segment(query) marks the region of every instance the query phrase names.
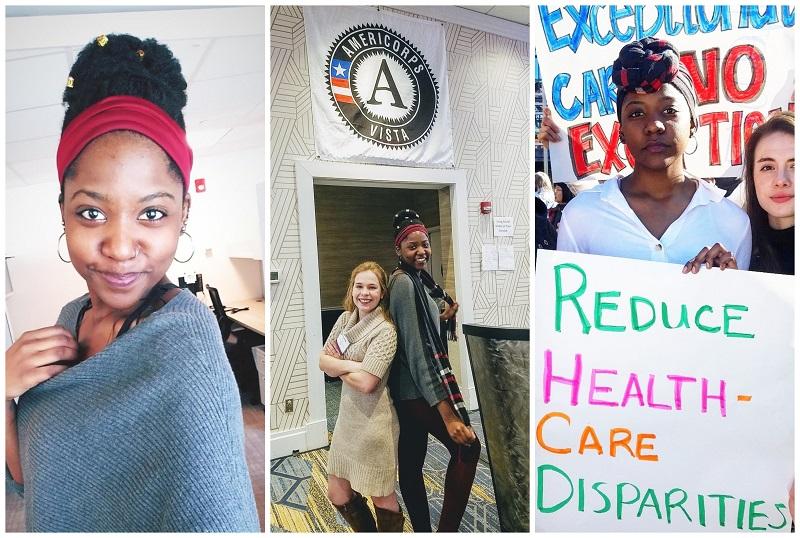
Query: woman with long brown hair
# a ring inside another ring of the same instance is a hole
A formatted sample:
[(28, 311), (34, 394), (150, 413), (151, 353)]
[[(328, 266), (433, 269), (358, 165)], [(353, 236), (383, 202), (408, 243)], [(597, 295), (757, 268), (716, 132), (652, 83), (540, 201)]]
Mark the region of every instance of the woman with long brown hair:
[[(794, 275), (794, 111), (776, 112), (753, 131), (745, 146), (745, 161), (743, 175), (746, 200), (745, 206), (752, 229), (752, 257), (749, 270)], [(705, 248), (693, 259), (686, 263), (684, 272), (697, 272), (702, 265), (738, 268), (735, 258), (721, 245), (717, 244), (710, 248)]]

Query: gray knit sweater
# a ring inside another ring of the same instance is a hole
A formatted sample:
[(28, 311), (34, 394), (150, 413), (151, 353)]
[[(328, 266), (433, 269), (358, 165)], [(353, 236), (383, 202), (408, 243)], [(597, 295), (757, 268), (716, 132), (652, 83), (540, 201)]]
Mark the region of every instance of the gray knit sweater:
[[(414, 286), (410, 276), (403, 272), (396, 272), (391, 276), (388, 284), (390, 313), (397, 329), (397, 351), (388, 383), (393, 401), (424, 398), (431, 407), (448, 397), (426, 351), (423, 339), (420, 333)], [(438, 329), (439, 326), (439, 312), (435, 301), (426, 294), (427, 304), (427, 312)]]
[[(163, 307), (95, 355), (25, 393), (20, 399), (17, 417), (28, 531), (103, 531), (107, 532), (178, 531), (259, 531), (259, 521), (245, 459), (242, 417), (238, 391), (223, 348), (217, 323), (210, 311), (185, 289)], [(84, 296), (64, 306), (57, 322), (74, 333), (77, 314), (89, 296)]]

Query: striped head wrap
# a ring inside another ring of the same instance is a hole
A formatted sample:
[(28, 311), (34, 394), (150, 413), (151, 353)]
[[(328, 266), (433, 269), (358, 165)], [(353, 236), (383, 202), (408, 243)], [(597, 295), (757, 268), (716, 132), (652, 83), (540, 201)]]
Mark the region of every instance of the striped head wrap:
[(627, 44), (620, 51), (618, 58), (614, 61), (612, 69), (612, 80), (617, 87), (617, 115), (620, 122), (622, 105), (625, 97), (629, 92), (644, 93), (655, 93), (665, 84), (672, 84), (685, 98), (689, 106), (693, 129), (699, 125), (696, 111), (698, 99), (690, 74), (680, 60), (679, 51), (670, 43), (662, 39), (649, 37)]

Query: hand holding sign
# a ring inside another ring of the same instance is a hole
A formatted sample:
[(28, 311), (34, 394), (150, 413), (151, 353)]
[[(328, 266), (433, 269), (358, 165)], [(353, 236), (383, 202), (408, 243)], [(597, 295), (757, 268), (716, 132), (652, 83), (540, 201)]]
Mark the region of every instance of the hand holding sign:
[(544, 110), (544, 114), (541, 126), (537, 135), (538, 140), (546, 146), (548, 146), (550, 142), (557, 142), (561, 141), (560, 130), (553, 120), (552, 117), (552, 113), (548, 106)]
[(734, 255), (719, 243), (715, 243), (712, 247), (705, 247), (700, 251), (696, 257), (686, 263), (683, 268), (683, 273), (697, 273), (704, 264), (709, 270), (713, 267), (718, 267), (722, 270), (727, 268), (734, 269), (738, 269)]

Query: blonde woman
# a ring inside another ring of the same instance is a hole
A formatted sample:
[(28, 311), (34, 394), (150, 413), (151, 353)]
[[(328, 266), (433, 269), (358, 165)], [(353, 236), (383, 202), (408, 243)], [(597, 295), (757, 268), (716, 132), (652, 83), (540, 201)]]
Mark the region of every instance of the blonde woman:
[[(344, 302), (345, 311), (336, 322), (320, 355), (320, 369), (332, 377), (339, 377), (343, 383), (338, 417), (330, 448), (328, 464), (328, 495), (331, 502), (356, 532), (402, 532), (404, 518), (395, 494), (399, 429), (397, 416), (386, 385), (397, 342), (397, 336), (386, 307), (387, 278), (383, 269), (376, 262), (366, 261), (353, 268)], [(372, 497), (377, 520), (373, 519), (364, 496)]]

